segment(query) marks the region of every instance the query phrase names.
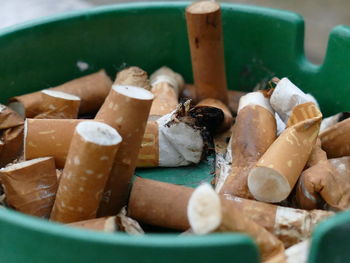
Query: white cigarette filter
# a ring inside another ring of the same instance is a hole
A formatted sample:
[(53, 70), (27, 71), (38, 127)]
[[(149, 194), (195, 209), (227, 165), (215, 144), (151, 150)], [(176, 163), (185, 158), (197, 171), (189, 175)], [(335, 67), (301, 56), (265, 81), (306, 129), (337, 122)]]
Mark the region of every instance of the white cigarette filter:
[(95, 120), (104, 122), (115, 128), (124, 139), (115, 158), (112, 170), (104, 191), (104, 196), (99, 209), (99, 216), (105, 216), (114, 215), (119, 212), (122, 207), (126, 205), (132, 176), (133, 176), (138, 156), (145, 130), (149, 113), (154, 96), (151, 92), (143, 88), (132, 86), (113, 85), (112, 89), (105, 102), (97, 114)]
[(47, 119), (76, 119), (78, 116), (80, 104), (81, 101), (79, 97), (74, 95), (59, 91), (51, 90), (41, 90), (41, 96), (42, 100), (40, 106), (39, 105), (40, 113), (34, 118)]
[(0, 180), (5, 187), (5, 192), (8, 205), (18, 211), (31, 215), (41, 217), (48, 218), (51, 212), (52, 207), (54, 203), (56, 193), (58, 185), (57, 181), (55, 165), (53, 158), (49, 157), (44, 157), (14, 164), (0, 170)]
[(270, 101), (272, 108), (278, 113), (281, 118), (283, 122), (287, 124), (287, 122), (292, 113), (293, 108), (298, 105), (309, 102), (313, 102), (318, 107), (317, 101), (310, 94), (306, 94), (303, 92), (296, 86), (287, 78), (282, 78), (277, 84), (271, 96)]
[(154, 98), (150, 112), (150, 116), (162, 116), (171, 112), (176, 109), (178, 103), (179, 95), (182, 90), (184, 86), (184, 81), (181, 75), (175, 72), (167, 67), (163, 66), (152, 74), (150, 77), (150, 82), (152, 87), (150, 91), (154, 94)]
[(66, 165), (65, 165), (54, 205), (50, 219), (57, 222), (68, 223), (95, 218), (102, 196), (103, 190), (105, 186), (112, 167), (115, 156), (122, 138), (115, 129), (106, 124), (92, 121), (86, 121), (77, 125), (68, 153)]
[(239, 106), (238, 114), (232, 131), (231, 148), (233, 158), (231, 172), (225, 181), (220, 191), (222, 193), (232, 194), (244, 198), (253, 198), (248, 188), (247, 179), (249, 173), (259, 159), (276, 139), (276, 123), (273, 111), (269, 104), (269, 99), (265, 97), (262, 92), (253, 92), (242, 97)]
[(320, 124), (322, 117), (320, 116), (305, 120), (294, 125), (286, 129), (271, 145), (259, 160), (254, 168), (250, 172), (248, 178), (248, 188), (256, 200), (267, 202), (279, 202), (287, 198), (294, 186), (307, 162), (318, 135)]
[(261, 255), (262, 261), (271, 260), (281, 260), (276, 262), (284, 262), (284, 247), (281, 241), (262, 227), (245, 217), (240, 210), (233, 207), (228, 200), (221, 199), (209, 184), (204, 184), (196, 188), (196, 189), (191, 196), (187, 208), (187, 215), (191, 228), (195, 234), (203, 235), (213, 232), (239, 232), (244, 233), (252, 237), (258, 245)]

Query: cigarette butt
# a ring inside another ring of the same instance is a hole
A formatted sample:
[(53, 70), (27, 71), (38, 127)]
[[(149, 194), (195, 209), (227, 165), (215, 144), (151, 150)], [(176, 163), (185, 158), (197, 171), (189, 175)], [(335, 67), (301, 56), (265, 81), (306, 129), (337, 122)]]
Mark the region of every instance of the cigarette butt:
[(230, 110), (232, 113), (237, 114), (238, 110), (239, 102), (241, 97), (247, 94), (247, 92), (238, 91), (232, 90), (228, 90), (228, 106)]
[(136, 165), (138, 167), (155, 167), (159, 166), (159, 130), (158, 123), (155, 121), (148, 121), (146, 127), (139, 152)]
[(129, 67), (117, 73), (114, 85), (119, 85), (134, 86), (143, 88), (147, 90), (151, 89), (150, 81), (149, 83), (148, 75), (145, 71), (138, 67), (132, 66), (134, 67)]
[(286, 207), (278, 206), (258, 201), (245, 199), (226, 194), (224, 196), (225, 200), (230, 200), (232, 206), (241, 210), (242, 213), (248, 218), (263, 227), (282, 241), (285, 247), (287, 248), (304, 240), (311, 237), (312, 232), (315, 226), (320, 222), (335, 214), (329, 211), (317, 210), (308, 211)]
[(207, 106), (217, 108), (223, 111), (224, 115), (224, 119), (217, 132), (221, 132), (226, 130), (230, 128), (231, 127), (233, 122), (233, 118), (231, 113), (228, 107), (223, 103), (219, 100), (214, 99), (210, 98), (208, 98), (199, 102), (195, 107)]
[(151, 91), (154, 95), (154, 99), (151, 107), (150, 114), (152, 116), (162, 116), (171, 112), (176, 109), (178, 103), (179, 95), (184, 85), (184, 81), (181, 75), (177, 73), (166, 67), (162, 67), (153, 73), (150, 77), (151, 87), (152, 85)]
[(107, 232), (110, 233), (118, 231), (125, 232), (131, 235), (140, 235), (145, 234), (139, 223), (126, 215), (126, 210), (124, 207), (116, 216), (104, 217), (76, 222), (68, 224), (69, 226), (87, 229), (91, 230)]
[(103, 123), (90, 121), (86, 121), (77, 125), (70, 145), (66, 164), (63, 171), (50, 219), (57, 222), (68, 223), (95, 218), (105, 185), (112, 167), (114, 158), (122, 139), (115, 129)]
[(206, 98), (212, 98), (220, 100), (227, 105), (228, 101), (227, 88), (225, 69), (224, 52), (220, 5), (214, 1), (200, 1), (192, 4), (186, 8), (186, 18), (188, 35), (190, 48), (194, 83), (196, 90), (196, 98), (200, 101)]
[(186, 213), (186, 208), (190, 197), (193, 191), (193, 189), (187, 187), (165, 183), (143, 178), (137, 177), (133, 184), (128, 205), (128, 216), (144, 223), (183, 231), (189, 228), (189, 224)]
[(196, 188), (196, 189), (191, 196), (188, 203), (187, 212), (189, 222), (194, 233), (202, 235), (214, 232), (239, 232), (244, 233), (252, 237), (258, 245), (261, 255), (262, 261), (273, 260), (284, 262), (284, 247), (281, 241), (262, 227), (246, 217), (244, 215), (240, 210), (233, 207), (229, 201), (219, 197), (209, 184), (204, 184)]
[(312, 102), (317, 105), (317, 101), (309, 94), (304, 93), (287, 78), (282, 78), (277, 84), (271, 96), (270, 101), (272, 107), (279, 115), (283, 121), (283, 122), (287, 123), (289, 118), (291, 115), (294, 108), (300, 104), (309, 103), (307, 102)]
[[(69, 81), (59, 86), (50, 89), (48, 90), (60, 91), (77, 96), (81, 99), (79, 114), (84, 114), (93, 112), (98, 110), (104, 101), (110, 90), (112, 85), (112, 82), (104, 70), (100, 70), (100, 71)], [(11, 98), (9, 106), (21, 115), (30, 118), (34, 117), (40, 113), (41, 97), (41, 91)]]
[(10, 108), (4, 105), (0, 104), (0, 130), (8, 129), (11, 128), (15, 127), (24, 123), (24, 119), (17, 113)]
[(326, 151), (328, 158), (335, 158), (345, 156), (350, 156), (350, 118), (348, 118), (332, 126), (325, 130), (320, 134), (320, 138), (322, 142), (322, 149)]
[(332, 159), (328, 161), (322, 161), (304, 171), (300, 177), (296, 189), (296, 199), (298, 206), (304, 209), (312, 209), (319, 208), (322, 204), (324, 200), (333, 210), (342, 211), (349, 209), (350, 205), (350, 157), (342, 158)]
[(40, 113), (34, 118), (47, 119), (77, 119), (80, 105), (80, 98), (74, 95), (69, 94), (64, 92), (52, 90), (42, 90), (41, 93), (42, 101), (40, 105)]
[(98, 215), (103, 216), (115, 215), (127, 202), (127, 198), (129, 191), (129, 185), (135, 169), (139, 151), (146, 126), (153, 98), (153, 94), (149, 91), (142, 88), (131, 86), (123, 86), (113, 85), (112, 89), (101, 108), (97, 114), (94, 120), (102, 121), (112, 126), (119, 132), (123, 139), (113, 165), (112, 171), (105, 187), (104, 194), (99, 210)]
[(3, 132), (2, 136), (0, 136), (0, 167), (2, 167), (8, 164), (21, 157), (23, 152), (23, 139), (24, 129), (23, 125), (19, 125), (19, 126), (7, 129)]
[(17, 163), (2, 169), (0, 169), (1, 181), (4, 186), (8, 205), (19, 211), (30, 215), (47, 218), (50, 214), (54, 202), (58, 184), (57, 183), (56, 171), (53, 158), (49, 157), (45, 157), (43, 158), (39, 158), (28, 161)]
[(248, 188), (256, 200), (267, 202), (279, 202), (288, 197), (308, 160), (313, 147), (314, 146), (318, 135), (321, 119), (321, 117), (316, 117), (296, 124), (286, 129), (271, 145), (257, 163), (255, 168), (250, 171), (248, 178)]
[(54, 157), (57, 168), (63, 168), (65, 164), (66, 159), (74, 131), (77, 125), (84, 120), (70, 119), (26, 119), (24, 127), (24, 151), (25, 159), (28, 160), (39, 157), (50, 156)]
[(275, 140), (276, 138), (276, 122), (267, 98), (266, 98), (259, 92), (254, 92), (246, 95), (241, 98), (238, 114), (232, 132), (231, 149), (233, 157), (232, 163), (231, 172), (225, 181), (220, 191), (222, 193), (232, 194), (240, 197), (252, 199), (253, 198), (248, 188), (247, 179), (249, 173), (261, 157)]
[(322, 114), (314, 102), (308, 102), (306, 103), (300, 104), (296, 106), (293, 108), (290, 116), (287, 122), (287, 127), (289, 127), (302, 121), (316, 117), (322, 116)]

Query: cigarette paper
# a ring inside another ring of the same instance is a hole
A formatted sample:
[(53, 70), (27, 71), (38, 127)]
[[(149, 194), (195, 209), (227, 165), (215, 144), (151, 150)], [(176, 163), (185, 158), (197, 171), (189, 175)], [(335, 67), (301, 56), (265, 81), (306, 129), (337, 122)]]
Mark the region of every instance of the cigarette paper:
[(233, 118), (231, 113), (228, 107), (223, 103), (219, 100), (214, 99), (210, 98), (208, 98), (201, 101), (195, 106), (196, 108), (201, 107), (212, 107), (217, 108), (223, 111), (224, 117), (224, 119), (222, 123), (218, 129), (217, 132), (221, 132), (226, 130), (230, 128), (231, 127), (233, 122)]
[(148, 75), (145, 71), (138, 67), (132, 66), (134, 67), (129, 67), (117, 73), (114, 85), (119, 85), (134, 86), (143, 88), (147, 90), (151, 89), (150, 81), (149, 83)]
[(118, 152), (115, 158), (112, 170), (104, 191), (104, 196), (99, 209), (98, 216), (104, 216), (115, 215), (127, 202), (127, 198), (129, 191), (129, 185), (135, 169), (140, 148), (153, 98), (153, 94), (149, 91), (142, 88), (131, 86), (123, 86), (113, 85), (112, 89), (101, 108), (97, 114), (94, 120), (102, 121), (112, 126), (119, 132), (123, 139)]
[(42, 101), (40, 105), (40, 113), (34, 118), (47, 119), (77, 119), (80, 105), (80, 98), (74, 95), (69, 94), (64, 92), (52, 90), (42, 90), (41, 93)]
[(77, 125), (84, 120), (70, 119), (26, 119), (24, 127), (24, 155), (26, 160), (28, 160), (39, 157), (50, 156), (54, 157), (57, 168), (63, 168), (65, 164), (66, 159), (74, 131)]
[(308, 239), (295, 245), (285, 250), (287, 251), (285, 251), (287, 258), (287, 263), (307, 263), (309, 254), (310, 246), (310, 239)]
[(246, 217), (244, 215), (240, 210), (233, 207), (232, 206), (229, 201), (219, 197), (209, 184), (204, 184), (196, 188), (196, 189), (191, 196), (188, 203), (187, 212), (189, 222), (194, 233), (202, 235), (214, 232), (239, 232), (244, 233), (252, 237), (258, 245), (261, 255), (262, 261), (273, 260), (280, 260), (280, 262), (284, 262), (284, 247), (281, 241), (262, 227)]
[(202, 127), (195, 126), (196, 118), (189, 116), (188, 110), (182, 109), (187, 107), (181, 104), (180, 104), (177, 110), (158, 119), (156, 122), (152, 121), (148, 121), (146, 131), (143, 137), (143, 139), (137, 162), (137, 167), (149, 167), (153, 166), (170, 167), (186, 166), (186, 165), (199, 163), (202, 158), (205, 146), (205, 142), (201, 133), (202, 131)]
[(49, 157), (45, 157), (14, 164), (0, 170), (1, 181), (5, 188), (7, 203), (10, 207), (12, 207), (18, 211), (31, 215), (45, 218), (49, 217), (54, 202), (58, 184), (57, 183), (56, 171), (53, 158)]
[(276, 123), (273, 112), (269, 104), (269, 100), (260, 92), (252, 92), (254, 93), (249, 93), (241, 98), (237, 117), (233, 128), (232, 135), (231, 149), (233, 158), (232, 163), (231, 173), (226, 179), (220, 193), (226, 193), (245, 198), (253, 198), (248, 188), (247, 180), (248, 174), (265, 152), (276, 139)]
[(340, 211), (348, 210), (350, 206), (350, 158), (348, 155), (347, 157), (332, 159), (320, 162), (306, 170), (302, 174), (298, 182), (296, 189), (296, 199), (298, 206), (304, 209), (312, 209), (322, 207), (324, 200), (333, 210)]
[(319, 128), (321, 120), (321, 116), (317, 117), (300, 122), (286, 129), (271, 145), (257, 163), (255, 168), (250, 171), (248, 178), (248, 188), (256, 200), (267, 202), (279, 202), (287, 198), (293, 188), (309, 158), (310, 154), (318, 136)]
[(325, 130), (320, 134), (320, 138), (322, 142), (322, 148), (326, 151), (328, 158), (335, 158), (345, 156), (350, 156), (350, 118), (348, 118), (340, 122), (339, 122)]
[(314, 102), (317, 106), (317, 102), (310, 94), (306, 94), (297, 87), (287, 78), (282, 78), (277, 84), (271, 96), (270, 101), (272, 107), (279, 115), (283, 121), (283, 122), (287, 123), (288, 120), (292, 113), (293, 108), (298, 105), (309, 102)]
[(81, 221), (76, 222), (68, 224), (69, 226), (87, 229), (91, 230), (107, 232), (110, 233), (118, 231), (125, 232), (131, 235), (136, 235), (145, 234), (139, 223), (126, 215), (126, 211), (125, 207), (115, 216), (103, 217)]
[(122, 139), (116, 130), (108, 125), (98, 122), (90, 121), (86, 121), (77, 125), (77, 126), (70, 145), (66, 164), (63, 171), (50, 219), (57, 222), (68, 223), (95, 218), (105, 185), (112, 167), (114, 159), (120, 143)]
[(186, 212), (188, 201), (193, 191), (193, 189), (187, 187), (165, 183), (137, 177), (133, 184), (128, 205), (128, 216), (137, 220), (138, 221), (152, 225), (184, 231), (189, 228), (189, 224)]
[[(110, 90), (112, 85), (111, 81), (104, 70), (97, 71), (98, 72), (75, 79), (50, 89), (56, 91), (60, 91), (77, 96), (81, 99), (79, 114), (82, 114), (94, 112), (98, 110), (104, 101)], [(32, 118), (39, 114), (40, 114), (41, 96), (41, 91), (14, 97), (10, 99), (10, 104), (8, 105), (21, 115), (30, 118)]]
[(245, 199), (226, 194), (225, 193), (224, 198), (231, 201), (231, 205), (235, 208), (240, 210), (246, 217), (263, 227), (282, 241), (285, 247), (287, 248), (310, 237), (315, 226), (320, 222), (335, 214), (329, 211), (317, 210), (308, 211), (286, 207), (278, 206), (257, 201)]
[(218, 3), (211, 1), (200, 1), (192, 4), (186, 8), (186, 18), (188, 35), (190, 47), (193, 75), (197, 101), (200, 101), (206, 98), (212, 98), (220, 100), (227, 105), (228, 101), (227, 88), (225, 69), (223, 37), (222, 33), (221, 14), (220, 6)]
[(181, 75), (177, 73), (166, 67), (162, 67), (153, 73), (150, 77), (151, 87), (152, 85), (151, 91), (154, 95), (154, 99), (151, 107), (150, 114), (152, 116), (162, 116), (171, 112), (176, 109), (178, 104), (179, 94), (183, 88), (184, 84), (184, 81)]

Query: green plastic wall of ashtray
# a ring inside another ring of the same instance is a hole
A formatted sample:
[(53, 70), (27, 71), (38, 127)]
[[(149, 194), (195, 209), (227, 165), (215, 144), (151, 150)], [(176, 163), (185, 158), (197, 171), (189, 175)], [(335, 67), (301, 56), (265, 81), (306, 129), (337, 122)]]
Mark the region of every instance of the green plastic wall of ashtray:
[[(122, 4), (80, 11), (42, 19), (0, 30), (0, 102), (5, 103), (9, 97), (54, 86), (70, 80), (105, 68), (112, 78), (118, 70), (130, 65), (138, 65), (150, 73), (165, 64), (183, 75), (188, 83), (192, 82), (191, 66), (184, 11), (189, 2), (158, 2), (154, 3)], [(325, 116), (349, 109), (350, 77), (350, 28), (345, 26), (337, 26), (331, 32), (325, 59), (323, 65), (314, 65), (305, 58), (303, 47), (304, 33), (304, 20), (297, 14), (285, 11), (242, 5), (222, 4), (226, 66), (229, 89), (250, 91), (258, 82), (268, 80), (273, 76), (288, 77), (303, 90), (312, 94), (316, 97)], [(28, 262), (174, 262), (258, 262), (258, 252), (252, 240), (246, 236), (237, 234), (216, 234), (205, 236), (181, 236), (162, 234), (153, 234), (141, 237), (128, 236), (122, 233), (108, 234), (72, 229), (5, 209), (0, 209), (0, 261), (17, 263)], [(342, 213), (320, 224), (314, 233), (309, 262), (347, 262), (350, 257), (350, 251), (347, 245), (350, 241), (350, 213)], [(211, 181), (213, 177), (213, 160), (211, 156), (197, 167), (144, 169), (136, 171), (138, 175), (163, 181), (186, 185), (193, 187), (204, 181)], [(79, 69), (77, 62), (85, 62), (89, 67), (85, 70)]]

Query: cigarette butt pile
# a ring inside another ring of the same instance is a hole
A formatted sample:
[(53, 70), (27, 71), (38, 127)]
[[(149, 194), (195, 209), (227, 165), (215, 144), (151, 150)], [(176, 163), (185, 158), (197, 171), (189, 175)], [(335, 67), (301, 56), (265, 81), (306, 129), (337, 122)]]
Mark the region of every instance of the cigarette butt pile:
[[(263, 89), (245, 92), (227, 90), (220, 5), (214, 1), (201, 1), (189, 5), (185, 11), (194, 83), (185, 83), (180, 71), (162, 65), (151, 74), (136, 66), (128, 67), (118, 72), (113, 82), (104, 70), (72, 80), (55, 87), (11, 98), (8, 105), (0, 105), (0, 205), (23, 213), (61, 223), (67, 226), (111, 233), (119, 231), (138, 235), (156, 231), (176, 231), (192, 235), (204, 235), (215, 232), (243, 233), (249, 235), (257, 244), (262, 262), (285, 262), (307, 257), (312, 231), (318, 223), (350, 207), (350, 113), (339, 113), (324, 119), (316, 99), (310, 94), (306, 94), (287, 78), (273, 78)], [(133, 176), (137, 168), (196, 166), (209, 155), (215, 155), (215, 180), (193, 188)]]

